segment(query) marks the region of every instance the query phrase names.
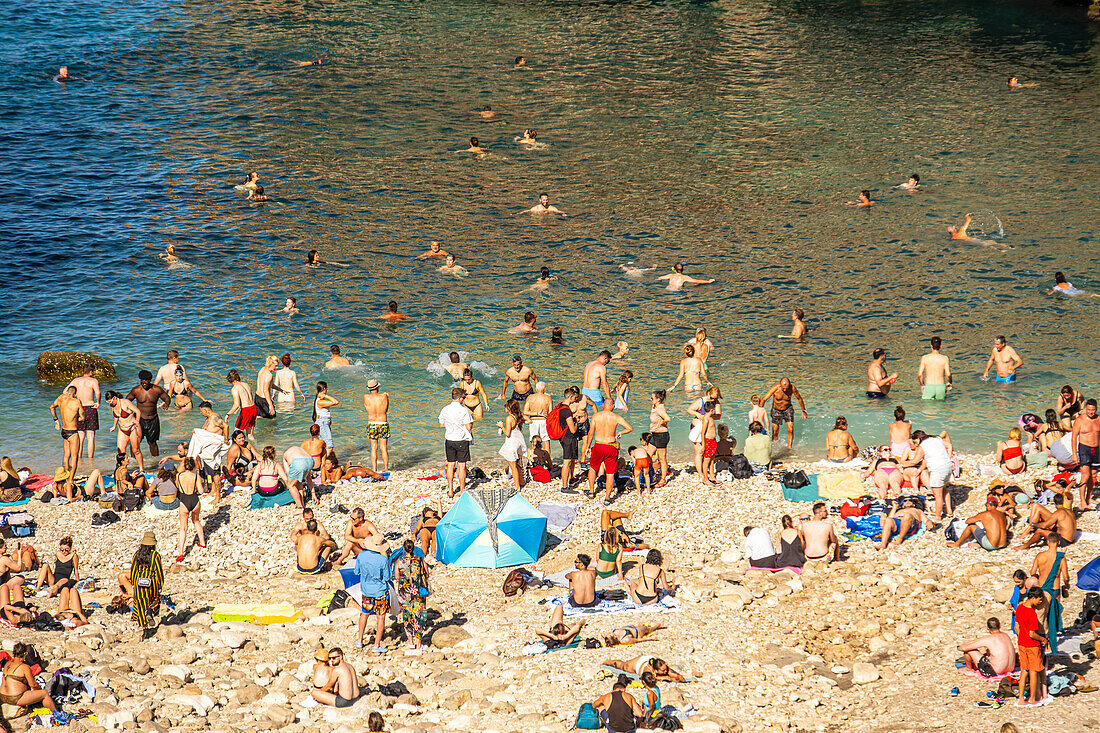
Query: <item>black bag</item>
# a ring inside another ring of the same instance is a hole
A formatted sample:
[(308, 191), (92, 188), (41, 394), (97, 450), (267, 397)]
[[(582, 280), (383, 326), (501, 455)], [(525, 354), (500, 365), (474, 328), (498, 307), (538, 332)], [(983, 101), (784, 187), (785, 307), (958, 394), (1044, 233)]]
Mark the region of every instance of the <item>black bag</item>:
[(134, 511), (142, 508), (145, 500), (144, 494), (138, 489), (129, 489), (113, 503), (112, 507), (116, 512), (121, 511)]
[(731, 457), (728, 470), (734, 479), (744, 479), (751, 478), (754, 474), (749, 462), (747, 458), (742, 454), (736, 454)]
[(43, 503), (49, 503), (55, 498), (52, 491), (48, 490), (43, 492), (40, 496), (40, 501)]
[(645, 728), (652, 730), (666, 730), (671, 731), (682, 730), (683, 726), (679, 719), (662, 711), (657, 711), (646, 721)]
[(789, 489), (796, 489), (808, 486), (810, 482), (808, 477), (804, 470), (799, 470), (794, 472), (785, 472), (782, 477), (781, 481), (784, 486)]
[(329, 602), (326, 613), (331, 613), (333, 610), (347, 607), (352, 600), (350, 596), (346, 591), (341, 589), (335, 592)]

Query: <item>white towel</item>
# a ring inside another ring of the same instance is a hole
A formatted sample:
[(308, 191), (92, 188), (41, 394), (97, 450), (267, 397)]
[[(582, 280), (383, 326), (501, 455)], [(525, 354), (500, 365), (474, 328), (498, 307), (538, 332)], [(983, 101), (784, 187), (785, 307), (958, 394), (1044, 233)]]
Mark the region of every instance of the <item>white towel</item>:
[(195, 428), (189, 444), (188, 456), (201, 459), (205, 463), (212, 466), (220, 467), (227, 448), (222, 435), (199, 428)]

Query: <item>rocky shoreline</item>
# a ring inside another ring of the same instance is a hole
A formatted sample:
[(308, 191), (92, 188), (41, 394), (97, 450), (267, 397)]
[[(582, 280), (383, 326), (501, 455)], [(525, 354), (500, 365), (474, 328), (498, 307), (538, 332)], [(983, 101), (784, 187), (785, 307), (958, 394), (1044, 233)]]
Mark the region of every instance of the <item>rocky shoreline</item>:
[[(94, 575), (101, 590), (83, 596), (104, 606), (117, 591), (111, 580), (129, 559), (145, 530), (155, 530), (166, 571), (164, 593), (192, 616), (182, 625), (161, 625), (154, 639), (139, 641), (130, 618), (95, 609), (89, 625), (70, 632), (1, 631), (5, 650), (18, 640), (34, 643), (52, 671), (62, 666), (90, 673), (99, 693), (91, 706), (99, 722), (75, 721), (69, 729), (363, 731), (370, 710), (382, 711), (389, 731), (561, 731), (571, 725), (579, 705), (610, 689), (610, 681), (595, 681), (602, 660), (646, 653), (662, 657), (688, 677), (688, 684), (661, 685), (662, 702), (699, 711), (684, 723), (687, 731), (991, 730), (1008, 720), (1026, 730), (1081, 729), (1097, 722), (1089, 694), (1058, 698), (1047, 709), (975, 708), (995, 686), (955, 672), (955, 644), (982, 635), (986, 617), (996, 615), (1006, 622), (1012, 570), (1029, 567), (1036, 551), (950, 549), (941, 532), (929, 532), (881, 553), (869, 541), (845, 544), (841, 562), (826, 566), (811, 563), (801, 575), (750, 570), (742, 557), (743, 525), (754, 524), (776, 533), (780, 515), (809, 509), (783, 500), (779, 485), (761, 476), (710, 487), (683, 473), (653, 496), (622, 495), (614, 508), (639, 510), (632, 524), (664, 557), (679, 590), (680, 612), (658, 616), (630, 614), (592, 617), (581, 635), (596, 636), (626, 622), (661, 620), (669, 627), (635, 649), (577, 649), (524, 657), (520, 651), (549, 620), (549, 606), (538, 603), (563, 591), (534, 588), (512, 599), (500, 593), (506, 570), (432, 568), (432, 649), (413, 657), (393, 637), (389, 655), (375, 655), (354, 648), (354, 608), (322, 615), (316, 603), (341, 583), (337, 572), (308, 577), (296, 574), (289, 534), (297, 518), (294, 506), (249, 511), (247, 491), (234, 491), (215, 510), (204, 512), (209, 548), (191, 548), (182, 563), (174, 563), (178, 514), (152, 519), (139, 510), (106, 527), (91, 527), (94, 503), (54, 506), (33, 500), (28, 506), (40, 525), (33, 543), (45, 561), (63, 534), (73, 534), (83, 575)], [(406, 531), (419, 496), (439, 497), (444, 482), (419, 480), (424, 471), (395, 472), (387, 483), (342, 484), (324, 498), (316, 516), (334, 536), (341, 536), (347, 516), (327, 511), (334, 503), (361, 507), (382, 531)], [(528, 485), (523, 493), (535, 505), (542, 501), (581, 501), (580, 512), (559, 543), (530, 568), (554, 573), (571, 565), (576, 552), (595, 554), (602, 501), (561, 494), (556, 483)], [(354, 707), (341, 710), (301, 706), (309, 691), (313, 651), (318, 645), (342, 647), (367, 693)], [(305, 610), (298, 622), (269, 626), (212, 622), (212, 604), (284, 602)], [(977, 462), (990, 456), (962, 456), (963, 474), (953, 485), (959, 518), (978, 512), (990, 479), (978, 475)], [(1066, 549), (1071, 575), (1100, 551), (1100, 543), (1084, 540)], [(1083, 594), (1073, 588), (1063, 615), (1067, 628), (1077, 618)], [(1100, 531), (1095, 511), (1080, 517), (1081, 530)], [(1069, 665), (1094, 683), (1099, 677), (1084, 664)], [(38, 599), (47, 610), (56, 610), (56, 599)], [(637, 562), (628, 562), (627, 578), (637, 577)]]

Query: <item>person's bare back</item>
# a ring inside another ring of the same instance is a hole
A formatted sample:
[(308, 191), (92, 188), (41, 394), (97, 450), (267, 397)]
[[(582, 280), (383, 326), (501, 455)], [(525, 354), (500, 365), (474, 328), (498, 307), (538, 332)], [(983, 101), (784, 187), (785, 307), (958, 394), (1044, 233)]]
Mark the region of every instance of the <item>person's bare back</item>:
[(832, 522), (826, 519), (813, 519), (802, 522), (800, 530), (804, 539), (804, 547), (805, 555), (808, 560), (828, 560), (834, 553), (834, 548), (838, 546), (838, 542)]

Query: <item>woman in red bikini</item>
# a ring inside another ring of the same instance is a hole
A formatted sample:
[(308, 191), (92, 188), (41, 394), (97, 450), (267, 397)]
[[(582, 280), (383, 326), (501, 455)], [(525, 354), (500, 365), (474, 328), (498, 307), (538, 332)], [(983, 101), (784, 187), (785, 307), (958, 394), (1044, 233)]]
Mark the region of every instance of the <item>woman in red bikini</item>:
[(1008, 440), (998, 442), (994, 458), (1006, 474), (1013, 475), (1023, 472), (1026, 468), (1026, 460), (1023, 456), (1021, 441), (1022, 433), (1018, 427), (1012, 427), (1009, 432)]

